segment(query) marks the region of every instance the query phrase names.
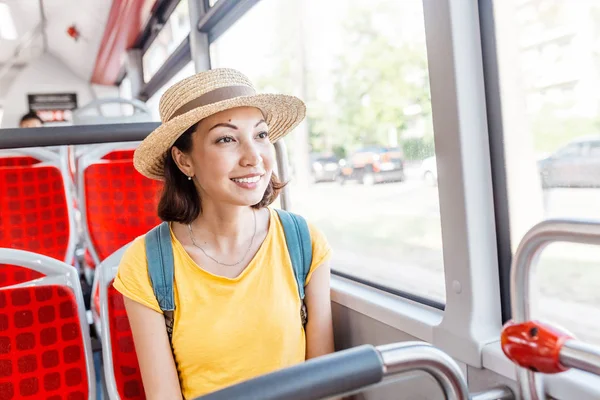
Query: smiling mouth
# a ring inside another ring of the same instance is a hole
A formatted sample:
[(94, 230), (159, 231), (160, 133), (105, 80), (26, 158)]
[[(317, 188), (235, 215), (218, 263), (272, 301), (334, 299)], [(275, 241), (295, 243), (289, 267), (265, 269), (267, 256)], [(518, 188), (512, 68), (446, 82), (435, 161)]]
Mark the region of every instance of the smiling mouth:
[(262, 175), (258, 175), (256, 176), (244, 178), (231, 178), (232, 181), (239, 183), (257, 183), (262, 177)]

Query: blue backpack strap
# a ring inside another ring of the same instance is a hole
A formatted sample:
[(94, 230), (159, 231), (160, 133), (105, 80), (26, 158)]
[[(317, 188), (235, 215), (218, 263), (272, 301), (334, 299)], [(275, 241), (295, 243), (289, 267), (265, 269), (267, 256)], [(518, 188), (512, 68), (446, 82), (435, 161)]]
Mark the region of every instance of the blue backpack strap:
[(148, 272), (156, 298), (162, 311), (172, 311), (175, 309), (173, 284), (174, 276), (174, 260), (169, 227), (168, 222), (163, 222), (146, 234), (145, 239), (146, 254), (148, 266)]
[(163, 222), (146, 234), (145, 239), (146, 254), (148, 267), (148, 272), (155, 296), (164, 315), (167, 333), (171, 342), (173, 333), (175, 304), (174, 297), (174, 259), (169, 226), (168, 222)]
[(301, 216), (284, 210), (276, 209), (283, 227), (288, 250), (291, 260), (298, 288), (298, 292), (301, 300), (304, 300), (305, 294), (304, 288), (306, 279), (312, 263), (312, 243), (308, 226), (306, 220)]

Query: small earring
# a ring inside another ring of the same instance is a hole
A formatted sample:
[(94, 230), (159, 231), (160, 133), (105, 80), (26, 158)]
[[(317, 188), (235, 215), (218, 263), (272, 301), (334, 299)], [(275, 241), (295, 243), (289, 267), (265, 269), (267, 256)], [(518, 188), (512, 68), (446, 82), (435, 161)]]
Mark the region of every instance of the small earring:
[(188, 176), (188, 180), (192, 180), (192, 177), (190, 176)]

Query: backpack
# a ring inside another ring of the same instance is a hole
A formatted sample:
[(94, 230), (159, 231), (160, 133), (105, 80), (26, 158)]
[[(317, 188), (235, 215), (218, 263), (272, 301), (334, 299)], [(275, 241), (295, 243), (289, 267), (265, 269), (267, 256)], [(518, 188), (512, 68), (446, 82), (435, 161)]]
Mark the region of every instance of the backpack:
[[(175, 307), (173, 283), (174, 279), (174, 259), (169, 226), (168, 222), (163, 222), (147, 233), (145, 237), (145, 242), (148, 271), (152, 287), (160, 308), (164, 314), (166, 327), (169, 338), (171, 342), (174, 323), (174, 313)], [(284, 231), (285, 238), (295, 277), (299, 296), (302, 304), (300, 312), (303, 326), (305, 325), (308, 317), (304, 299), (305, 295), (304, 286), (312, 261), (312, 243), (308, 226), (306, 220), (300, 216), (287, 211), (276, 209)]]

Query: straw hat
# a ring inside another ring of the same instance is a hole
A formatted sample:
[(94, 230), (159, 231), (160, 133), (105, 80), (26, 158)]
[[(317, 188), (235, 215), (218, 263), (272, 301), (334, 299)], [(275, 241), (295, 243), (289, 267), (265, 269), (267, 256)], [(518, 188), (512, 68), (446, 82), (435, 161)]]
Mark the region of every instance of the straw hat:
[(274, 142), (292, 131), (305, 118), (306, 108), (301, 100), (293, 96), (274, 94), (257, 94), (248, 78), (238, 71), (231, 69), (214, 69), (198, 73), (177, 83), (168, 89), (160, 99), (159, 110), (162, 124), (142, 141), (134, 154), (134, 166), (141, 174), (152, 179), (164, 180), (163, 170), (166, 153), (187, 129), (208, 116), (231, 108), (247, 106), (255, 107), (261, 110), (269, 127), (270, 142)]

